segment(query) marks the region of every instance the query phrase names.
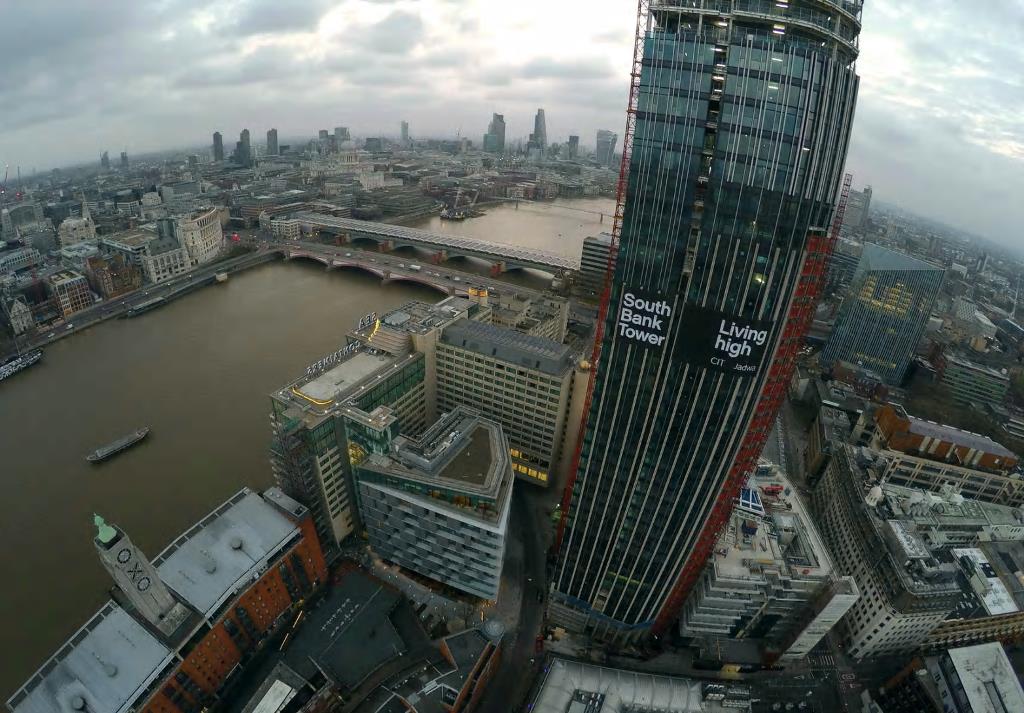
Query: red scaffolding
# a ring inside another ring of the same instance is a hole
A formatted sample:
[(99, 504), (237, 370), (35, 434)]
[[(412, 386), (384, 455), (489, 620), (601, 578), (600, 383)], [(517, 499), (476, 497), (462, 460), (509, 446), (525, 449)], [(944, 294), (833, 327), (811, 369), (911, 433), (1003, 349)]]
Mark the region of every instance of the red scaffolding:
[(626, 127), (624, 134), (622, 158), (617, 186), (615, 213), (604, 282), (597, 318), (595, 338), (591, 358), (591, 370), (581, 424), (568, 479), (562, 498), (560, 516), (554, 547), (556, 552), (560, 550), (570, 506), (572, 492), (577, 475), (599, 364), (605, 325), (611, 297), (612, 285), (625, 206), (627, 185), (632, 152), (645, 38), (650, 18), (650, 0), (638, 0), (637, 18)]
[(675, 620), (704, 567), (732, 511), (733, 505), (748, 474), (753, 471), (763, 450), (783, 402), (796, 365), (796, 359), (810, 325), (827, 277), (828, 264), (843, 220), (852, 180), (852, 174), (846, 174), (829, 234), (814, 233), (809, 234), (807, 251), (776, 355), (771, 366), (753, 418), (725, 482), (693, 549), (670, 594), (656, 618), (652, 631), (656, 636), (662, 634)]

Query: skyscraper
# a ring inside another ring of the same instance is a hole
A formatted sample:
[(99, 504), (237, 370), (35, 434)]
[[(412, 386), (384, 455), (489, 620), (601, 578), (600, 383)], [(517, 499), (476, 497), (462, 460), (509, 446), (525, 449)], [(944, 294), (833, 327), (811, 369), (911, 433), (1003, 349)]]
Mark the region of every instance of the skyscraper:
[(128, 156), (126, 151), (122, 151), (120, 155), (120, 162), (121, 168), (127, 169), (129, 164), (128, 160)]
[(485, 152), (494, 153), (503, 153), (505, 146), (505, 133), (506, 129), (504, 115), (495, 113), (489, 125), (487, 134), (485, 134), (483, 142), (483, 148)]
[[(654, 0), (638, 50), (626, 143), (630, 157), (614, 277), (602, 308), (605, 318), (585, 431), (563, 509), (549, 615), (558, 624), (602, 638), (621, 640), (657, 634), (672, 626), (770, 432), (812, 304), (803, 287), (819, 285), (829, 226), (846, 153), (858, 83), (854, 67), (860, 21), (835, 11), (828, 26), (785, 23), (785, 13), (819, 12), (818, 3), (793, 0), (780, 16), (727, 7), (708, 17), (703, 9)], [(750, 79), (770, 69), (770, 81)]]
[(249, 129), (243, 129), (240, 133), (240, 139), (236, 146), (236, 154), (235, 159), (238, 164), (246, 167), (252, 165), (252, 155), (250, 133)]
[(105, 170), (109, 170), (110, 166), (109, 151), (104, 151), (101, 156), (101, 167)]
[(579, 152), (579, 135), (569, 135), (565, 158), (572, 159), (577, 159)]
[(343, 141), (350, 141), (351, 139), (348, 127), (334, 127), (334, 135), (337, 147), (340, 148)]
[(527, 149), (529, 155), (543, 156), (547, 146), (546, 120), (543, 108), (537, 110), (535, 118), (534, 131), (530, 134)]
[(408, 145), (410, 140), (409, 133), (409, 123), (403, 120), (401, 123), (401, 141), (403, 145)]
[(596, 138), (596, 159), (602, 166), (611, 166), (618, 137), (616, 133), (603, 129), (597, 131)]
[(822, 354), (822, 363), (827, 366), (841, 360), (857, 364), (876, 373), (889, 384), (900, 385), (925, 329), (945, 274), (943, 268), (874, 244), (866, 244), (852, 281), (848, 295), (841, 308), (831, 335)]
[(278, 132), (276, 128), (273, 128), (267, 131), (267, 154), (273, 156), (279, 154), (278, 139)]
[(214, 132), (213, 137), (213, 146), (214, 162), (222, 162), (224, 159), (224, 155), (223, 138), (221, 132)]

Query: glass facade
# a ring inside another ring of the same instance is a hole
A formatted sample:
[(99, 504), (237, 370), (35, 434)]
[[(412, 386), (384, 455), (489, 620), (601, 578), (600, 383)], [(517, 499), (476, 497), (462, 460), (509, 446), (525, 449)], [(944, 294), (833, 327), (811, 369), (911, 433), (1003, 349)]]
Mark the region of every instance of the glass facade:
[[(846, 153), (858, 82), (853, 66), (860, 4), (844, 3), (826, 12), (834, 29), (848, 31), (851, 41), (810, 25), (778, 21), (779, 3), (707, 2), (652, 2), (652, 23), (645, 37), (632, 153), (618, 255), (600, 362), (555, 574), (550, 616), (564, 626), (606, 637), (646, 631), (660, 611), (686, 565), (747, 430), (785, 324), (812, 232), (821, 233), (829, 224)], [(787, 12), (817, 11), (828, 2), (789, 2)]]
[(824, 365), (830, 365), (840, 360), (859, 365), (875, 373), (888, 384), (898, 385), (902, 382), (915, 350), (923, 335), (944, 278), (944, 269), (877, 245), (866, 244), (848, 293), (821, 358)]

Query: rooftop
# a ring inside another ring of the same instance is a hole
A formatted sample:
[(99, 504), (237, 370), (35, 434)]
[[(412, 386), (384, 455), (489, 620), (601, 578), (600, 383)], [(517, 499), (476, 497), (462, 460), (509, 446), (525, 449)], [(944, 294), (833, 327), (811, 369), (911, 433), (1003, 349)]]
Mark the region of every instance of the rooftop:
[(861, 257), (860, 267), (870, 270), (921, 271), (933, 271), (944, 272), (943, 267), (924, 261), (906, 254), (889, 249), (873, 243), (865, 243)]
[(31, 679), (8, 700), (8, 707), (16, 713), (73, 713), (78, 710), (118, 713), (129, 710), (150, 684), (175, 657), (174, 653), (151, 634), (129, 614), (111, 601), (93, 616)]
[(308, 680), (315, 679), (320, 670), (337, 683), (349, 688), (353, 687), (386, 662), (406, 652), (407, 644), (397, 631), (390, 618), (401, 599), (400, 595), (360, 572), (351, 572), (342, 578), (313, 609), (308, 609), (305, 618), (284, 655), (284, 663), (297, 674)]
[(531, 709), (535, 713), (618, 713), (631, 710), (658, 711), (665, 713), (701, 713), (707, 710), (703, 701), (701, 682), (690, 679), (615, 669), (554, 657)]
[(1000, 643), (987, 643), (979, 645), (948, 650), (948, 655), (959, 677), (966, 696), (974, 713), (1005, 713), (1024, 710), (1024, 692), (1003, 648)]
[(908, 416), (910, 424), (910, 432), (919, 435), (938, 439), (960, 445), (997, 456), (1017, 458), (1016, 454), (988, 437), (945, 425)]
[(177, 539), (153, 560), (163, 582), (202, 615), (211, 616), (240, 589), (266, 568), (268, 562), (299, 535), (298, 527), (255, 492), (246, 487)]
[(445, 343), (484, 355), (521, 367), (538, 370), (554, 376), (563, 376), (572, 365), (572, 356), (570, 347), (550, 339), (525, 334), (516, 330), (466, 319), (461, 319), (444, 329), (441, 341)]

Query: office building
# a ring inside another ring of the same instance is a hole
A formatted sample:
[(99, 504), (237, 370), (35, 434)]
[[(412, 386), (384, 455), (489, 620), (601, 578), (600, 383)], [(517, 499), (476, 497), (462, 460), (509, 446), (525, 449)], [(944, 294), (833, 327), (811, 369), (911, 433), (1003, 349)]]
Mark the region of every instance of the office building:
[(614, 160), (615, 147), (618, 137), (614, 132), (602, 129), (597, 131), (596, 140), (596, 150), (595, 154), (597, 162), (603, 166), (611, 167)]
[(923, 334), (944, 278), (944, 270), (937, 266), (874, 244), (866, 244), (847, 296), (841, 308), (831, 335), (822, 353), (822, 363), (827, 366), (840, 360), (860, 365), (882, 376), (889, 385), (900, 385)]
[(436, 418), (434, 345), (439, 328), (460, 318), (478, 315), (478, 306), (462, 298), (450, 298), (436, 305), (410, 303), (380, 318), (373, 312), (364, 318), (357, 329), (349, 333), (347, 346), (308, 367), (305, 374), (271, 395), (272, 440), (270, 458), (275, 479), (284, 490), (311, 509), (320, 539), (329, 555), (337, 554), (337, 545), (355, 531), (357, 522), (352, 489), (352, 451), (348, 428), (350, 420), (365, 420), (377, 407), (386, 406), (397, 420), (400, 435), (417, 436)]
[(500, 114), (494, 113), (486, 134), (484, 135), (483, 146), (484, 151), (490, 153), (503, 153), (505, 149), (505, 136), (506, 128), (504, 116)]
[(219, 208), (210, 208), (205, 210), (196, 211), (188, 215), (177, 218), (174, 222), (174, 232), (180, 244), (188, 254), (190, 266), (195, 267), (210, 262), (218, 257), (224, 245), (224, 236), (220, 218), (221, 212)]
[[(859, 25), (854, 16), (836, 17), (830, 30), (804, 23), (773, 32), (775, 19), (732, 6), (720, 10), (711, 24), (703, 8), (654, 1), (637, 88), (639, 102), (609, 314), (578, 463), (558, 536), (559, 551), (548, 614), (555, 623), (602, 638), (635, 639), (673, 627), (691, 588), (696, 584), (744, 481), (762, 451), (790, 379), (823, 275), (827, 236), (846, 153), (858, 81), (853, 69)], [(775, 106), (796, 90), (807, 93), (790, 126), (744, 128), (766, 131), (756, 148), (733, 126), (750, 101)], [(762, 64), (755, 56), (773, 59), (773, 84), (756, 88), (743, 78)], [(709, 87), (701, 101), (684, 101), (693, 86)], [(812, 3), (790, 2), (790, 12), (809, 9)], [(755, 202), (744, 199), (752, 191), (765, 198)]]
[(508, 444), (498, 424), (460, 407), (443, 416), (417, 439), (397, 435), (397, 420), (387, 407), (381, 407), (350, 425), (350, 440), (358, 454), (353, 460), (355, 487), (360, 517), (374, 552), (387, 561), (469, 595), (489, 600), (497, 600), (504, 558), (513, 483)]
[(730, 519), (699, 582), (684, 606), (680, 621), (680, 635), (695, 640), (742, 639), (756, 642), (765, 660), (803, 658), (860, 597), (853, 579), (837, 575), (826, 547), (804, 505), (786, 477), (776, 468), (765, 468), (742, 489)]
[(13, 274), (18, 271), (27, 269), (36, 266), (43, 260), (39, 250), (33, 247), (21, 247), (0, 251), (0, 274), (9, 273)]
[(214, 132), (213, 137), (213, 160), (216, 162), (222, 162), (224, 159), (224, 153), (223, 138), (221, 132)]
[(86, 276), (71, 270), (61, 270), (47, 277), (54, 302), (63, 318), (67, 319), (75, 313), (93, 305), (93, 298)]
[(122, 530), (96, 516), (95, 550), (114, 583), (113, 597), (6, 702), (11, 713), (51, 713), (55, 711), (137, 711), (181, 713), (220, 707), (230, 696), (226, 686), (271, 637), (293, 621), (298, 607), (326, 580), (327, 570), (306, 509), (274, 487), (261, 495), (244, 488), (178, 538), (155, 558), (149, 559)]
[(519, 479), (547, 487), (558, 476), (567, 474), (581, 419), (589, 368), (577, 362), (568, 346), (544, 337), (531, 336), (515, 330), (464, 318), (446, 326), (436, 344), (437, 394), (438, 409), (444, 412), (460, 406), (470, 407), (502, 425), (511, 448), (512, 467)]
[(134, 290), (140, 288), (142, 284), (142, 273), (139, 267), (131, 262), (123, 254), (114, 254), (109, 256), (99, 256), (91, 257), (86, 260), (85, 270), (95, 291), (104, 299), (109, 299)]
[(248, 129), (243, 129), (240, 133), (240, 138), (236, 145), (234, 160), (239, 166), (248, 167), (252, 165), (253, 155), (251, 145), (250, 133)]
[(870, 213), (870, 204), (872, 196), (872, 188), (867, 186), (861, 191), (851, 190), (848, 197), (846, 211), (843, 222), (843, 228), (852, 231), (857, 231), (862, 229), (866, 226)]
[(528, 151), (535, 150), (541, 154), (546, 150), (547, 144), (546, 118), (544, 109), (540, 108), (535, 115), (534, 130), (529, 136)]
[(572, 160), (578, 159), (579, 153), (579, 135), (569, 135), (566, 147), (566, 153), (565, 158)]
[(1024, 481), (1019, 472), (1020, 459), (1016, 454), (992, 439), (956, 428), (916, 418), (897, 405), (886, 405), (866, 412), (862, 418), (874, 422), (869, 444), (884, 471), (887, 482), (937, 491), (944, 485), (954, 486), (965, 497), (1013, 507), (1024, 506)]
[[(861, 453), (847, 446), (835, 454), (814, 490), (814, 502), (819, 528), (830, 549), (835, 565), (842, 574), (853, 577), (862, 595), (843, 619), (840, 629), (847, 654), (858, 660), (875, 656), (906, 653), (916, 650), (956, 606), (962, 595), (957, 576), (958, 566), (933, 549), (936, 539), (929, 539), (902, 515), (917, 502), (911, 502), (911, 494), (883, 490), (879, 468)], [(926, 496), (918, 491), (918, 497), (926, 510), (932, 507)], [(951, 494), (943, 502), (955, 501)]]
[(946, 386), (955, 402), (964, 405), (976, 404), (981, 405), (991, 404), (999, 406), (1005, 402), (1010, 386), (1010, 378), (1005, 369), (1001, 370), (974, 362), (957, 354), (948, 353), (941, 356), (938, 361), (939, 371), (942, 384)]
[(334, 136), (336, 147), (340, 150), (343, 142), (351, 141), (351, 136), (348, 127), (335, 127), (333, 136)]
[(840, 239), (835, 247), (829, 261), (829, 272), (827, 288), (830, 292), (836, 293), (850, 285), (856, 273), (860, 261), (862, 245), (852, 244)]
[(400, 136), (402, 145), (407, 147), (410, 143), (409, 126), (409, 122), (402, 120), (400, 127)]
[(528, 708), (532, 713), (607, 713), (653, 711), (660, 713), (696, 713), (731, 710), (750, 712), (752, 699), (751, 689), (745, 685), (732, 682), (716, 682), (611, 668), (555, 656), (545, 668), (546, 673), (535, 693)]
[(589, 236), (584, 239), (582, 253), (580, 269), (578, 275), (578, 285), (585, 294), (597, 296), (602, 294), (609, 274), (614, 274), (614, 263), (609, 267), (609, 260), (611, 255), (612, 237), (611, 233), (602, 233), (597, 236)]
[(278, 132), (276, 128), (273, 128), (267, 131), (266, 139), (267, 151), (267, 155), (271, 156), (275, 156), (279, 155), (278, 136)]
[(128, 156), (126, 151), (122, 151), (120, 154), (120, 165), (122, 169), (127, 169), (129, 165)]
[(1024, 690), (1002, 646), (996, 642), (982, 645), (954, 648), (926, 658), (916, 657), (879, 688), (862, 694), (862, 699), (870, 700), (871, 707), (863, 710), (882, 713), (1005, 713), (1024, 709)]
[(88, 204), (83, 201), (81, 205), (81, 217), (69, 216), (62, 221), (58, 229), (58, 239), (61, 247), (65, 248), (83, 241), (90, 241), (96, 239), (96, 226), (92, 220)]
[(104, 151), (101, 156), (101, 168), (104, 170), (109, 170), (110, 166), (109, 151)]

